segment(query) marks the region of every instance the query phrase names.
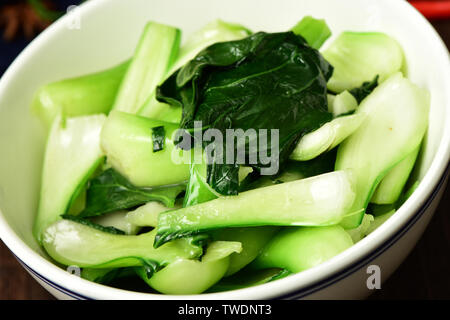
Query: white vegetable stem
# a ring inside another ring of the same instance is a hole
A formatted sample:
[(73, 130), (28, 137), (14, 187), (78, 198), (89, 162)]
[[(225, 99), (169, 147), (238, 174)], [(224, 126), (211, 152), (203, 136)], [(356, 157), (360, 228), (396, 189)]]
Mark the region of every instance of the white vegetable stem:
[(48, 139), (45, 155), (43, 168), (42, 181), (38, 214), (34, 227), (34, 235), (40, 241), (43, 230), (49, 225), (59, 219), (60, 215), (65, 214), (94, 171), (98, 166), (103, 158), (103, 153), (100, 147), (100, 133), (106, 118), (104, 115), (94, 115), (71, 118), (64, 120), (59, 115), (55, 120), (52, 126)]
[[(354, 187), (357, 194), (356, 200), (353, 206), (353, 210), (366, 207), (377, 185), (390, 169), (407, 157), (418, 147), (422, 140), (428, 124), (429, 102), (429, 95), (427, 91), (420, 88), (413, 84), (400, 73), (397, 73), (376, 88), (361, 104), (358, 109), (357, 114), (365, 114), (365, 119), (357, 131), (340, 145), (337, 156), (336, 165), (336, 170), (351, 170), (354, 181)], [(344, 220), (344, 227), (353, 228), (359, 225), (362, 220), (362, 216)]]
[(327, 123), (317, 130), (306, 135), (301, 139), (292, 153), (289, 159), (300, 161), (305, 161), (310, 160), (329, 150), (333, 149), (348, 137), (356, 130), (357, 130), (365, 118), (365, 114), (361, 114), (339, 117)]

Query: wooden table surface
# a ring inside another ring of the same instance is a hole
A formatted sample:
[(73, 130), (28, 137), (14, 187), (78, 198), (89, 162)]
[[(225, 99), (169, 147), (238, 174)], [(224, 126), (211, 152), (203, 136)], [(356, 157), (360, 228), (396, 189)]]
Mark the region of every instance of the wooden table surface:
[[(375, 300), (398, 299), (450, 299), (450, 214), (450, 189), (448, 186), (441, 203), (434, 217), (425, 233), (413, 251), (391, 278), (384, 283), (381, 290), (378, 290), (369, 298)], [(37, 284), (19, 264), (0, 240), (0, 299), (53, 299), (53, 297)], [(450, 48), (450, 20), (432, 22)]]

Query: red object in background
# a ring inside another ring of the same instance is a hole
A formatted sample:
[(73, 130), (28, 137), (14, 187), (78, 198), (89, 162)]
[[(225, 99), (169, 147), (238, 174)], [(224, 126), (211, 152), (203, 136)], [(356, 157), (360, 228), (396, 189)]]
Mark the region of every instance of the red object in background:
[(410, 3), (426, 17), (430, 19), (441, 19), (450, 18), (450, 0), (440, 1), (410, 1)]

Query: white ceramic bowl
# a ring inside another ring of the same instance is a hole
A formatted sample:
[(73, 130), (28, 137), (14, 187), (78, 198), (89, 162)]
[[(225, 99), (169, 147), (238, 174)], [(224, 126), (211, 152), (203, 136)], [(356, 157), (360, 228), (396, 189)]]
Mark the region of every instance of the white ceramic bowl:
[(267, 1), (255, 0), (126, 0), (98, 0), (88, 2), (79, 8), (80, 28), (67, 16), (54, 24), (38, 37), (13, 63), (0, 82), (0, 237), (30, 274), (57, 298), (94, 299), (166, 299), (175, 297), (125, 291), (89, 282), (68, 273), (50, 262), (33, 238), (31, 231), (37, 205), (44, 140), (40, 125), (29, 112), (30, 101), (37, 88), (48, 82), (109, 67), (131, 56), (146, 21), (153, 20), (178, 26), (187, 34), (216, 18), (242, 23), (254, 30), (285, 31), (305, 15), (325, 18), (335, 35), (344, 30), (367, 31), (372, 30), (383, 31), (396, 38), (404, 48), (408, 65), (408, 77), (417, 84), (428, 89), (432, 97), (430, 125), (419, 169), (416, 173), (421, 180), (420, 186), (396, 214), (377, 230), (348, 250), (319, 266), (296, 275), (264, 285), (230, 292), (177, 298), (232, 299), (289, 298), (363, 298), (370, 293), (366, 284), (368, 276), (367, 266), (379, 265), (383, 281), (394, 271), (412, 249), (432, 216), (445, 185), (450, 152), (450, 65), (448, 51), (431, 25), (404, 0), (288, 0)]

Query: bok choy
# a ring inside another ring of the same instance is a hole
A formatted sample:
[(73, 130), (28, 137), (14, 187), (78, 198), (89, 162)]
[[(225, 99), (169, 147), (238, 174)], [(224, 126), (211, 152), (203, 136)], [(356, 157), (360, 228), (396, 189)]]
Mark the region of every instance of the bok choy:
[(40, 88), (35, 96), (32, 106), (33, 112), (37, 114), (46, 125), (50, 127), (53, 121), (60, 113), (66, 117), (72, 117), (103, 113), (107, 114), (112, 108), (121, 83), (130, 63), (131, 62), (127, 61), (119, 65), (110, 69), (91, 74), (50, 83)]
[(154, 22), (147, 23), (132, 58), (109, 70), (48, 84), (40, 88), (33, 103), (33, 110), (48, 124), (52, 123), (45, 151), (40, 198), (33, 233), (48, 255), (59, 265), (81, 267), (83, 279), (113, 286), (138, 282), (149, 292), (173, 295), (234, 290), (267, 283), (314, 267), (332, 258), (363, 239), (391, 217), (414, 191), (419, 182), (411, 178), (427, 130), (430, 99), (428, 92), (414, 84), (402, 73), (405, 62), (399, 42), (389, 35), (378, 32), (342, 32), (329, 46), (325, 43), (332, 33), (324, 20), (306, 17), (288, 31), (272, 33), (261, 31), (253, 33), (243, 25), (217, 20), (196, 31), (185, 41), (181, 41), (181, 31), (176, 27)]
[(59, 219), (60, 215), (67, 213), (70, 207), (74, 202), (96, 169), (104, 159), (104, 155), (100, 147), (100, 132), (105, 120), (105, 115), (94, 115), (64, 119), (60, 116), (55, 119), (49, 135), (45, 154), (42, 178), (42, 183), (38, 213), (34, 226), (34, 234), (40, 241), (43, 232), (49, 225)]
[[(358, 108), (358, 113), (364, 114), (366, 118), (358, 130), (339, 146), (336, 164), (336, 170), (350, 170), (353, 176), (356, 195), (356, 199), (353, 205), (353, 209), (366, 208), (377, 186), (389, 170), (393, 168), (418, 148), (423, 138), (428, 125), (429, 99), (429, 94), (415, 85), (399, 73), (392, 76), (375, 89), (372, 94), (368, 96)], [(343, 222), (344, 227), (351, 228), (359, 226), (363, 215), (351, 217)], [(404, 185), (404, 180), (394, 182)]]
[(144, 102), (153, 92), (155, 88), (164, 77), (173, 64), (178, 54), (181, 37), (181, 31), (177, 28), (153, 22), (149, 22), (145, 28), (135, 52), (134, 56), (122, 82), (114, 104), (112, 109), (135, 114)]
[(403, 65), (403, 53), (402, 49), (396, 40), (389, 36), (383, 33), (373, 32), (364, 33), (354, 32), (343, 32), (323, 53), (325, 58), (335, 69), (333, 75), (328, 84), (328, 88), (332, 91), (338, 93), (346, 90), (350, 90), (361, 86), (366, 82), (370, 82), (378, 75), (381, 83), (395, 73), (400, 71)]

